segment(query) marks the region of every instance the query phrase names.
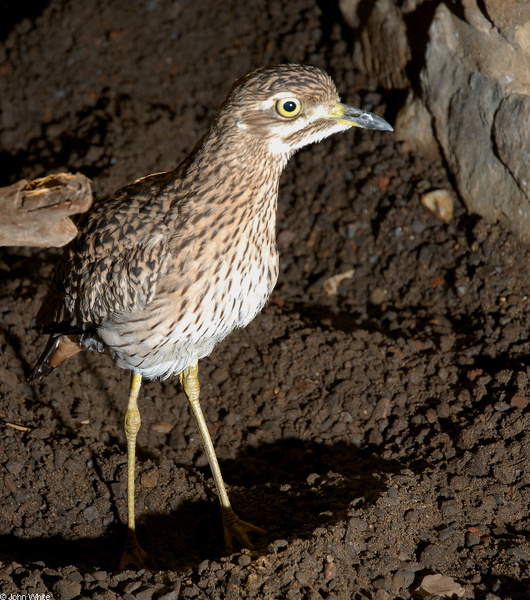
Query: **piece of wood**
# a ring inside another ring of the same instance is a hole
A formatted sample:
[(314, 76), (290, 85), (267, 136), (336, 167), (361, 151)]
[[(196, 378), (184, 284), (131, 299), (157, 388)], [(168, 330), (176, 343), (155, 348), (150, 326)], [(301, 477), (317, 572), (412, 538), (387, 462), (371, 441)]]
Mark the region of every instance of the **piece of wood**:
[(21, 180), (8, 187), (0, 188), (0, 246), (63, 247), (77, 235), (77, 229), (69, 217), (75, 214), (85, 212), (92, 204), (92, 194), (91, 181), (82, 174), (60, 173), (30, 181)]

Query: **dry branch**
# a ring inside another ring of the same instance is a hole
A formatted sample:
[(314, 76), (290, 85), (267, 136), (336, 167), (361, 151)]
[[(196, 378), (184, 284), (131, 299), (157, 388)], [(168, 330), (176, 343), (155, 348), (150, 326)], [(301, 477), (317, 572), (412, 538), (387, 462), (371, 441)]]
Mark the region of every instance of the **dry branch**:
[(77, 229), (69, 217), (88, 210), (92, 202), (91, 181), (82, 174), (60, 173), (30, 181), (22, 180), (8, 187), (0, 188), (0, 246), (62, 247), (76, 236)]

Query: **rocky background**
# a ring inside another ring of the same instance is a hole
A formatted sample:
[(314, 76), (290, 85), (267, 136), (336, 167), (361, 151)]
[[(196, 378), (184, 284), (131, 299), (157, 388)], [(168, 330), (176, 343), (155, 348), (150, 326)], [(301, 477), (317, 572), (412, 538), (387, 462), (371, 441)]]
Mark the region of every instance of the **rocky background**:
[(377, 0), (371, 4), (357, 0), (339, 0), (342, 14), (354, 33), (354, 63), (388, 90), (402, 90), (407, 93), (407, 99), (397, 118), (396, 129), (398, 139), (409, 141), (426, 157), (442, 156), (468, 209), (493, 222), (500, 221), (527, 242), (530, 238), (530, 4), (525, 0), (459, 0), (451, 2), (427, 0)]

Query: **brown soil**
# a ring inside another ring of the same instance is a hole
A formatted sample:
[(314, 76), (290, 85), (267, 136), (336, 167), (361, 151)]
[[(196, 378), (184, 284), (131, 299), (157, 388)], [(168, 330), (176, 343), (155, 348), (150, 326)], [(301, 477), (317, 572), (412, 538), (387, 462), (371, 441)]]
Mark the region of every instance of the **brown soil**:
[[(355, 131), (303, 150), (290, 164), (282, 180), (278, 240), (282, 254), (280, 280), (269, 305), (248, 329), (235, 332), (201, 364), (203, 406), (234, 506), (242, 517), (268, 529), (265, 537), (255, 539), (257, 550), (223, 554), (219, 509), (197, 431), (176, 380), (146, 383), (142, 394), (143, 426), (139, 434), (138, 487), (139, 536), (162, 570), (116, 572), (126, 515), (123, 419), (129, 376), (101, 356), (83, 352), (32, 389), (26, 379), (44, 343), (32, 324), (59, 252), (11, 248), (0, 254), (0, 417), (5, 421), (0, 442), (2, 490), (0, 497), (0, 593), (50, 593), (55, 599), (175, 598), (378, 599), (415, 597), (425, 575), (440, 573), (462, 586), (466, 598), (526, 598), (529, 590), (530, 374), (528, 363), (530, 253), (511, 233), (468, 214), (458, 202), (450, 224), (438, 220), (419, 203), (424, 190), (451, 186), (442, 165), (425, 162), (387, 133)], [(92, 176), (97, 194), (107, 193), (141, 175), (171, 168), (184, 157), (206, 127), (234, 78), (262, 64), (291, 61), (319, 65), (333, 76), (346, 102), (393, 116), (393, 102), (352, 70), (350, 50), (336, 13), (311, 0), (279, 1), (146, 0), (125, 3), (54, 1), (37, 17), (17, 23), (0, 50), (1, 185), (63, 169)], [(349, 272), (332, 295), (325, 293), (328, 278)], [(31, 428), (26, 433), (7, 423)]]

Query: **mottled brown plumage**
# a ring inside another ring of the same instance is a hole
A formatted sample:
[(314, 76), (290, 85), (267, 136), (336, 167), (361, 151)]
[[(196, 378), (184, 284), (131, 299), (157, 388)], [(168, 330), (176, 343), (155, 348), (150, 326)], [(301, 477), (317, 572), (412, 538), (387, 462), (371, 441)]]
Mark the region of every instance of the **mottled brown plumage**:
[[(277, 192), (280, 175), (290, 156), (303, 146), (354, 126), (376, 129), (392, 129), (377, 116), (341, 104), (332, 80), (319, 69), (297, 65), (281, 65), (252, 72), (235, 83), (208, 131), (189, 156), (174, 171), (147, 176), (96, 202), (90, 211), (79, 220), (79, 237), (67, 247), (56, 269), (51, 289), (37, 317), (53, 331), (34, 373), (41, 376), (83, 347), (107, 353), (117, 366), (131, 370), (134, 374), (126, 427), (130, 439), (129, 464), (134, 468), (134, 442), (138, 425), (129, 425), (137, 416), (136, 398), (142, 377), (163, 378), (179, 373), (200, 427), (220, 495), (227, 547), (235, 536), (243, 545), (251, 545), (246, 532), (261, 530), (239, 520), (231, 510), (205, 425), (201, 425), (195, 364), (235, 328), (247, 325), (264, 306), (278, 278), (278, 255), (275, 242)], [(134, 500), (129, 520), (129, 540), (122, 566), (130, 562), (141, 564), (144, 557), (134, 534)]]

